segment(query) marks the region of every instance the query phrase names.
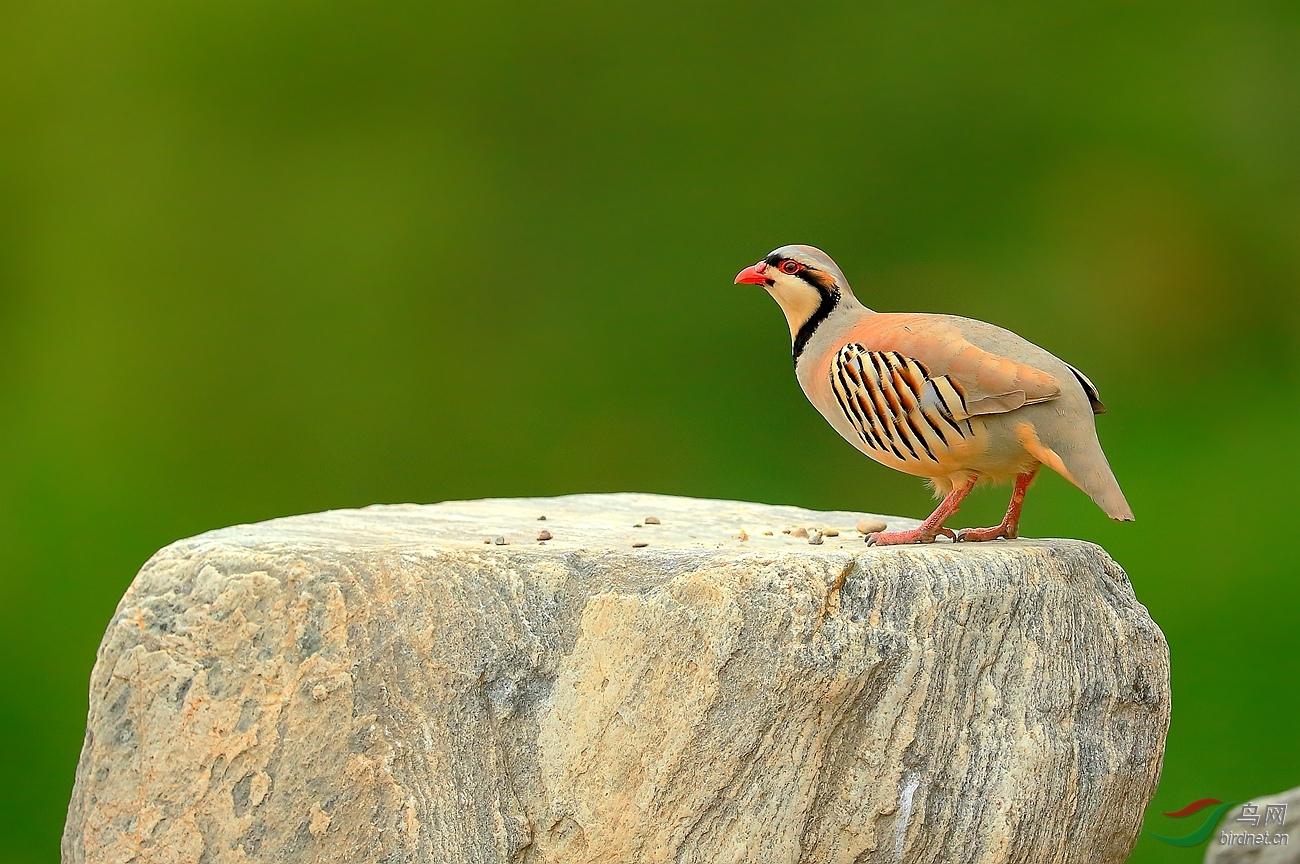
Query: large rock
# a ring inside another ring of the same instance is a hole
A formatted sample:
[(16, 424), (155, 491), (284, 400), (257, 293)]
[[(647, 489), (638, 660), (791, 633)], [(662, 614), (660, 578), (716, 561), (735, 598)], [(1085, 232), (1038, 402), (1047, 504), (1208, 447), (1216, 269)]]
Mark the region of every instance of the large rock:
[[(168, 546), (144, 565), (109, 626), (92, 675), (88, 728), (63, 842), (64, 861), (690, 862), (1119, 862), (1127, 858), (1159, 773), (1170, 706), (1167, 645), (1118, 566), (1097, 545), (1063, 540), (868, 549), (853, 528), (858, 515), (645, 495), (583, 496), (380, 507), (296, 517), (217, 531)], [(818, 545), (781, 529), (811, 524), (841, 529)]]

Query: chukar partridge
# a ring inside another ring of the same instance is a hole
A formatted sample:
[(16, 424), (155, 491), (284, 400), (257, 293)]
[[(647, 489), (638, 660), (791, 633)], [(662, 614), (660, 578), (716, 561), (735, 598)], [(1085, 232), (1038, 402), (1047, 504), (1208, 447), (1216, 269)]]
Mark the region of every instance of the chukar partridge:
[[(1092, 415), (1105, 412), (1095, 387), (1082, 372), (1015, 334), (991, 324), (951, 315), (875, 312), (858, 302), (840, 269), (827, 254), (811, 246), (789, 244), (737, 274), (735, 282), (763, 285), (779, 304), (789, 324), (796, 375), (803, 392), (837, 432), (866, 455), (888, 467), (929, 479), (942, 501), (918, 529), (868, 534), (867, 544), (886, 545), (933, 542), (940, 534), (958, 542), (1016, 538), (1024, 494), (1043, 463), (1084, 491), (1112, 519), (1131, 522), (1134, 517), (1100, 447)], [(1001, 483), (1014, 480), (1014, 491), (1003, 522), (995, 527), (953, 531), (944, 525), (978, 481)]]

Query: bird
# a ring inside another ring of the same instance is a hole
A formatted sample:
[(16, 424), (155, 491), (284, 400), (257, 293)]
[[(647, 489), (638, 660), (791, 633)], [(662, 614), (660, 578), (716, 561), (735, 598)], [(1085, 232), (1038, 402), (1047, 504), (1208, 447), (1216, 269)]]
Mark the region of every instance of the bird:
[[(761, 285), (776, 300), (789, 326), (796, 379), (810, 402), (840, 435), (868, 457), (888, 467), (929, 480), (941, 502), (917, 529), (867, 533), (867, 545), (882, 546), (935, 542), (941, 535), (957, 543), (1017, 539), (1024, 495), (1044, 464), (1088, 495), (1111, 519), (1128, 522), (1135, 519), (1098, 440), (1094, 416), (1106, 412), (1096, 387), (1081, 371), (1013, 332), (985, 322), (948, 314), (876, 312), (860, 303), (833, 258), (812, 245), (782, 246), (738, 274), (733, 283)], [(999, 526), (953, 530), (945, 525), (977, 483), (1015, 484), (1005, 516)]]

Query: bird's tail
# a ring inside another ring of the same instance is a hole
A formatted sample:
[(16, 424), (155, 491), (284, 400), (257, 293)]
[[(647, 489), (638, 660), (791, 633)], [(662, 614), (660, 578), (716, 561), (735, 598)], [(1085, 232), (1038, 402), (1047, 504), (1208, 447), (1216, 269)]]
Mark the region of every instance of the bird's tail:
[(1103, 456), (1099, 469), (1083, 472), (1083, 476), (1076, 479), (1076, 484), (1091, 497), (1098, 506), (1113, 520), (1125, 522), (1134, 521), (1135, 517), (1112, 471)]
[(1056, 451), (1042, 442), (1029, 424), (1021, 424), (1018, 430), (1022, 442), (1032, 455), (1081, 489), (1113, 520), (1129, 522), (1136, 520), (1133, 513), (1094, 434), (1086, 446), (1071, 450), (1063, 447), (1065, 459)]

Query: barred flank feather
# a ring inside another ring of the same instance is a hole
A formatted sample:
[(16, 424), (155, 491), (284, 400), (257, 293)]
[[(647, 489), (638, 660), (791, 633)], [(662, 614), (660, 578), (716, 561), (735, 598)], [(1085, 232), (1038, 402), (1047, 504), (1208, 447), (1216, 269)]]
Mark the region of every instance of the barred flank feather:
[(963, 394), (956, 384), (944, 376), (933, 378), (922, 364), (897, 352), (868, 351), (861, 344), (851, 343), (841, 348), (831, 365), (831, 385), (840, 408), (866, 446), (874, 450), (890, 453), (900, 460), (939, 462), (936, 452), (948, 452), (953, 440), (963, 440), (973, 434)]

